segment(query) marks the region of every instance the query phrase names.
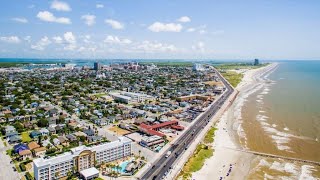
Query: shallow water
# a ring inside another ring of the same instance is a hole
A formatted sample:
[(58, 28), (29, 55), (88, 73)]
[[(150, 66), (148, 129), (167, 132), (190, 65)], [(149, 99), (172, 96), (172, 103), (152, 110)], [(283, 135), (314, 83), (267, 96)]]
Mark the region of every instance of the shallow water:
[[(240, 141), (242, 146), (251, 150), (273, 154), (315, 161), (320, 161), (320, 96), (320, 61), (302, 62), (284, 62), (279, 64), (276, 70), (267, 76), (264, 76), (262, 81), (256, 87), (251, 89), (250, 92), (242, 92), (248, 94), (241, 109), (240, 121), (242, 130), (240, 134)], [(318, 172), (319, 168), (312, 165), (283, 162), (264, 162), (260, 160), (262, 162), (256, 162), (253, 166), (252, 172), (249, 177), (259, 177), (269, 179), (273, 176), (280, 177), (292, 177), (300, 178), (297, 174), (305, 173), (310, 178), (313, 176), (320, 177)], [(287, 172), (290, 167), (295, 170)], [(283, 166), (287, 168), (279, 168)]]

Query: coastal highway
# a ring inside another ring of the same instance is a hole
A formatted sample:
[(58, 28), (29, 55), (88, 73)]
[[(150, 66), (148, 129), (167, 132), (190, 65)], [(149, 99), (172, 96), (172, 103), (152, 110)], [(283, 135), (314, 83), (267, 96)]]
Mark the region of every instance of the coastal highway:
[[(216, 101), (212, 104), (206, 112), (204, 112), (194, 125), (185, 131), (171, 147), (155, 162), (152, 165), (141, 178), (143, 180), (158, 180), (163, 178), (173, 167), (173, 165), (178, 158), (183, 155), (183, 154), (188, 148), (191, 143), (195, 140), (197, 136), (204, 128), (218, 111), (224, 103), (234, 91), (234, 90), (226, 80), (214, 69), (216, 73), (220, 79), (224, 84), (226, 88), (225, 93)], [(166, 157), (167, 151), (171, 151), (170, 156)]]

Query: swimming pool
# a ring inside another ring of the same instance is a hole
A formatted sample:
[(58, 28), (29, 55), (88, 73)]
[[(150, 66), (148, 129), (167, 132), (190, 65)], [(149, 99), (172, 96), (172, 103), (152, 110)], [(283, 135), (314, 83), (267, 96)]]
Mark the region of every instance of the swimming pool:
[(118, 168), (111, 168), (115, 171), (118, 171), (123, 174), (125, 173), (125, 169), (127, 165), (128, 165), (130, 161), (125, 161), (120, 164), (120, 168), (116, 169)]

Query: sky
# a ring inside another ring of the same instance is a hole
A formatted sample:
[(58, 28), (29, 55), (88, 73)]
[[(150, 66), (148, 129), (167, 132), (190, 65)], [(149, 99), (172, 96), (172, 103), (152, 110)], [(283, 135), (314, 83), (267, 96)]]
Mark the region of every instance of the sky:
[(119, 59), (123, 58), (160, 59), (250, 59), (256, 58), (269, 60), (320, 60), (320, 0), (314, 0), (214, 0), (102, 0), (98, 1), (92, 0), (55, 0), (51, 1), (39, 0), (2, 0), (0, 8), (0, 58), (84, 58), (95, 59), (114, 58)]

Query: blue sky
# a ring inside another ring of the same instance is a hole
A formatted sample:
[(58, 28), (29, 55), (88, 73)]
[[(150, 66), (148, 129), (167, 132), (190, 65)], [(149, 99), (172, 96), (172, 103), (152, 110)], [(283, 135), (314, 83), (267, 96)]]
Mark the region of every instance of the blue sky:
[(159, 1), (145, 0), (102, 0), (98, 1), (90, 0), (37, 1), (33, 0), (9, 0), (1, 2), (0, 13), (0, 57), (41, 58), (154, 58), (221, 59), (251, 59), (255, 58), (268, 59), (320, 59), (320, 1), (314, 0), (287, 0), (245, 0), (241, 1), (237, 0), (220, 1), (212, 0), (163, 0)]

